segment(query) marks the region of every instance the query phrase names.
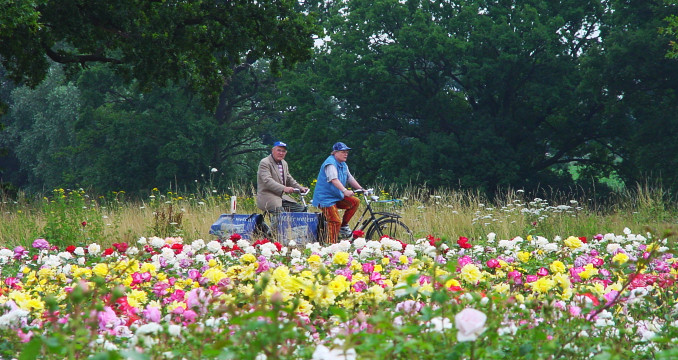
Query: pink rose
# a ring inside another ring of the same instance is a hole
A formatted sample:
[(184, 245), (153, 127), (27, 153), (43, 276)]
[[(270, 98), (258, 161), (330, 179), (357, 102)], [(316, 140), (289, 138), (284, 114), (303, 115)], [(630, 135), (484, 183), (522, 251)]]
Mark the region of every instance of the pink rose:
[(500, 263), (496, 258), (495, 260), (494, 258), (487, 261), (486, 264), (489, 268), (499, 268), (501, 267)]
[(148, 305), (142, 313), (142, 316), (147, 320), (151, 322), (160, 322), (162, 315), (160, 311), (157, 307), (155, 307)]
[(462, 342), (467, 341), (474, 341), (485, 329), (485, 325), (487, 317), (483, 312), (470, 308), (466, 308), (455, 316), (455, 323), (457, 330), (458, 328), (457, 337), (458, 341)]
[(522, 284), (522, 274), (518, 271), (514, 270), (507, 273), (507, 277), (509, 281), (509, 283), (520, 284)]

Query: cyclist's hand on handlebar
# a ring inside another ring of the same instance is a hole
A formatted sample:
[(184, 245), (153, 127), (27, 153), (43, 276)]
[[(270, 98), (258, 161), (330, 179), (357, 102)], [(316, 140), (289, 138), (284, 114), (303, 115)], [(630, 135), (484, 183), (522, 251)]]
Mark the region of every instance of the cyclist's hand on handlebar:
[(285, 187), (284, 190), (284, 192), (289, 194), (290, 193), (296, 192), (295, 191), (296, 189), (292, 187)]
[(344, 197), (349, 197), (354, 196), (354, 191), (348, 190), (350, 189), (345, 189), (343, 192)]

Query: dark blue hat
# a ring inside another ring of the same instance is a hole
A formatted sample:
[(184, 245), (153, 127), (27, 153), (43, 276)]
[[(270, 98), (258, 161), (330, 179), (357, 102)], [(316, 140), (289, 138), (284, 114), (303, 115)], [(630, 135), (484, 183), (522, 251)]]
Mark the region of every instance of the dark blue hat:
[(333, 151), (337, 151), (352, 150), (347, 145), (342, 142), (338, 142), (333, 145)]
[(287, 144), (281, 141), (276, 141), (278, 142), (275, 142), (273, 146), (275, 147), (279, 146), (281, 147), (285, 147), (286, 149), (287, 145)]

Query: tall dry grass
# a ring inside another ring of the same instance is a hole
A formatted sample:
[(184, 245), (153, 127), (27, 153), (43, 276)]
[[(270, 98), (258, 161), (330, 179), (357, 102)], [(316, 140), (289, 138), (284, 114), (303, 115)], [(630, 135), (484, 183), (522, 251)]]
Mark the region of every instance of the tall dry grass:
[[(594, 196), (577, 189), (567, 192), (543, 190), (538, 194), (528, 194), (521, 190), (509, 189), (498, 192), (491, 200), (479, 192), (417, 187), (389, 188), (387, 192), (381, 191), (382, 198), (397, 198), (403, 200), (399, 205), (377, 203), (373, 205), (380, 210), (397, 212), (418, 238), (430, 234), (453, 243), (459, 237), (482, 238), (493, 232), (500, 239), (509, 239), (518, 236), (537, 235), (546, 237), (591, 236), (600, 233), (620, 233), (627, 227), (640, 234), (647, 227), (660, 230), (677, 224), (678, 220), (674, 198), (660, 187), (640, 184), (635, 187), (610, 195), (603, 203)], [(253, 189), (250, 184), (233, 189), (232, 194), (218, 193), (211, 189), (181, 194), (174, 190), (163, 194), (158, 191), (152, 192), (147, 199), (125, 199), (119, 196), (88, 196), (92, 200), (88, 214), (99, 214), (102, 230), (91, 241), (107, 246), (115, 242), (134, 242), (140, 237), (177, 235), (190, 240), (215, 238), (209, 232), (210, 225), (222, 214), (229, 211), (231, 194), (238, 197), (238, 213), (248, 214), (260, 211), (254, 206)], [(0, 246), (30, 245), (35, 238), (44, 237), (43, 227), (52, 214), (45, 211), (50, 197), (21, 195), (16, 199), (3, 198), (0, 207)], [(74, 218), (74, 222), (78, 223), (83, 220)], [(58, 239), (47, 239), (59, 243)]]

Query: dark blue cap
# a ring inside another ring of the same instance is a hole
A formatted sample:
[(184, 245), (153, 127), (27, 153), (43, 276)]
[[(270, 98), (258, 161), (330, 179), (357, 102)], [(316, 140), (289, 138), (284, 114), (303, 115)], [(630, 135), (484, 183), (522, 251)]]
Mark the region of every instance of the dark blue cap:
[(333, 151), (337, 151), (352, 150), (347, 145), (342, 142), (338, 142), (333, 145)]
[(283, 147), (287, 147), (287, 144), (281, 141), (276, 141), (278, 142), (275, 142), (273, 146), (276, 147), (278, 146)]

